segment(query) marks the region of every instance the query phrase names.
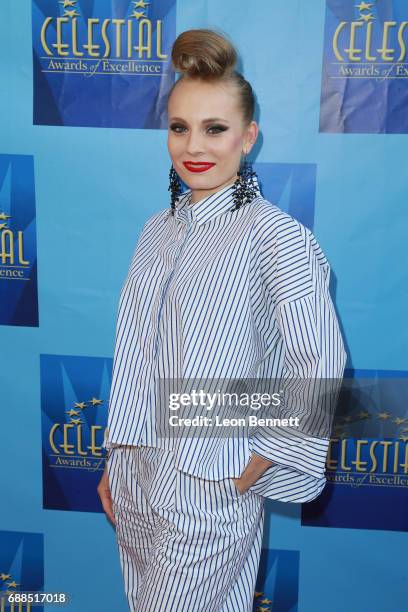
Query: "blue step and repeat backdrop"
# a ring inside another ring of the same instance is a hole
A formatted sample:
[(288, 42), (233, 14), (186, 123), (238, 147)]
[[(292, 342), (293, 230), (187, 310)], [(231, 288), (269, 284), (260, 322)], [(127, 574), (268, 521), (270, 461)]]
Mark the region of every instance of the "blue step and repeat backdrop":
[(211, 0), (3, 0), (0, 5), (0, 384), (1, 433), (0, 591), (67, 592), (71, 612), (126, 612), (126, 604), (114, 530), (103, 513), (96, 490), (106, 460), (101, 446), (106, 425), (118, 297), (140, 229), (150, 215), (169, 206), (166, 97), (175, 77), (170, 65), (170, 46), (180, 31), (197, 27), (222, 27), (236, 44), (244, 61), (241, 68), (257, 93), (260, 136), (252, 155), (265, 197), (312, 229), (332, 266), (331, 290), (347, 348), (347, 387), (342, 393), (327, 459), (327, 485), (320, 497), (308, 504), (267, 503), (264, 541), (253, 610), (264, 612), (399, 612), (407, 609), (408, 581), (405, 548), (408, 543), (408, 334), (407, 245), (408, 117), (408, 1), (380, 0), (368, 3), (355, 0), (259, 0), (255, 3)]

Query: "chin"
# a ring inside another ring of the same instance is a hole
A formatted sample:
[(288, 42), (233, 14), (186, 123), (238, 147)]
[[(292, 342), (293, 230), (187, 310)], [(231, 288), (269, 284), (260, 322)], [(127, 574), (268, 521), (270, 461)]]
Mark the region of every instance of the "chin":
[(208, 189), (216, 188), (217, 182), (213, 177), (210, 181), (208, 176), (194, 176), (190, 174), (186, 177), (184, 172), (183, 174), (178, 174), (185, 184), (187, 184), (191, 188)]
[(193, 189), (204, 190), (210, 190), (215, 189), (218, 187), (218, 183), (213, 181), (211, 183), (207, 181), (198, 181), (193, 179), (191, 182), (191, 179), (188, 183), (185, 181), (189, 188), (195, 190)]

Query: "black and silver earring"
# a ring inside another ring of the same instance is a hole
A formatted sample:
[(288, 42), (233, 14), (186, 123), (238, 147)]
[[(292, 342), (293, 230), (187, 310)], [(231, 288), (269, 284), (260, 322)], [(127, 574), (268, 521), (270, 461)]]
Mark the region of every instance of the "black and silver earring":
[(248, 161), (245, 156), (243, 163), (237, 173), (238, 177), (234, 184), (234, 195), (233, 197), (235, 205), (231, 210), (237, 210), (246, 203), (252, 201), (260, 193), (257, 185), (253, 179), (258, 177), (252, 167), (252, 163)]
[(169, 174), (169, 178), (170, 182), (168, 189), (171, 193), (171, 214), (175, 215), (174, 214), (176, 208), (175, 203), (177, 199), (182, 192), (180, 179), (172, 164)]

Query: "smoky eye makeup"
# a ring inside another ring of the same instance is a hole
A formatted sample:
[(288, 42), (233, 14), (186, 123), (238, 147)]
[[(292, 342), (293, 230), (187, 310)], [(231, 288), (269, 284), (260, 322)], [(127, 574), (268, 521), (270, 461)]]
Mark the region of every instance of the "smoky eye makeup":
[(170, 129), (173, 131), (177, 131), (178, 128), (184, 129), (184, 127), (186, 127), (179, 123), (173, 123), (170, 125)]
[(211, 129), (209, 130), (215, 129), (219, 132), (223, 132), (229, 129), (228, 128), (228, 127), (224, 125), (218, 124), (216, 124), (211, 126), (207, 129)]
[[(227, 126), (220, 124), (213, 124), (215, 125), (210, 125), (205, 129), (208, 131), (213, 134), (216, 133), (220, 133), (225, 131), (229, 129)], [(180, 127), (182, 131), (185, 127), (185, 126), (179, 123), (173, 123), (169, 126), (171, 130), (177, 133), (180, 133), (179, 129)], [(216, 130), (215, 132), (212, 130)]]

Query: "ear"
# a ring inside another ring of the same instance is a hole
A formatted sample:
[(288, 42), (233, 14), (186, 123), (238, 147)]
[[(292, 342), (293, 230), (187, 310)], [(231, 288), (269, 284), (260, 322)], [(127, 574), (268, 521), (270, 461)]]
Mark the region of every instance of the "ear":
[(244, 154), (248, 154), (250, 152), (256, 141), (258, 136), (259, 130), (257, 123), (254, 121), (252, 121), (246, 130), (243, 147)]

